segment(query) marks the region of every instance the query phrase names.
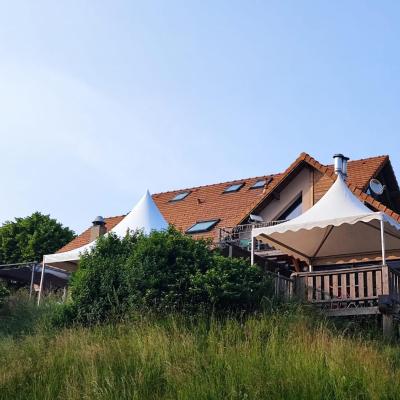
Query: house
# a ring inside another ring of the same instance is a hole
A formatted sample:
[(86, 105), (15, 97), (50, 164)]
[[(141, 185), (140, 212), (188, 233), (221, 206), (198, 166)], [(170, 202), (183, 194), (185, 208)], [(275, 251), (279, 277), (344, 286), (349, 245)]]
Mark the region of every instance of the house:
[[(197, 238), (207, 238), (212, 240), (215, 245), (219, 245), (227, 254), (249, 256), (250, 232), (254, 227), (266, 226), (277, 221), (291, 219), (307, 210), (319, 201), (336, 180), (333, 165), (324, 165), (306, 153), (302, 153), (284, 172), (214, 184), (159, 193), (152, 196), (164, 218), (178, 229)], [(348, 161), (347, 182), (352, 192), (372, 210), (385, 212), (395, 220), (400, 221), (400, 190), (388, 155)], [(105, 218), (103, 225), (95, 224), (58, 251), (65, 252), (78, 248), (95, 240), (97, 236), (111, 230), (125, 217), (122, 215)], [(259, 264), (264, 259), (269, 261), (269, 266), (290, 273), (294, 268), (292, 259), (284, 254), (260, 243), (255, 253)], [(370, 186), (371, 179), (378, 179), (386, 188), (380, 196), (372, 192)]]
[[(303, 152), (284, 172), (155, 194), (147, 200), (160, 214), (160, 218), (194, 238), (207, 238), (229, 256), (244, 256), (264, 267), (274, 276), (277, 294), (289, 297), (296, 296), (323, 309), (331, 316), (377, 315), (381, 318), (384, 332), (391, 335), (393, 322), (400, 315), (400, 190), (389, 157), (379, 156), (350, 161), (341, 154), (335, 156), (335, 165), (325, 165)], [(115, 229), (132, 214), (133, 210), (128, 216), (100, 217), (84, 232), (57, 252), (55, 259), (70, 259), (69, 255), (86, 246), (90, 247), (98, 236)], [(76, 268), (76, 261), (71, 267)]]

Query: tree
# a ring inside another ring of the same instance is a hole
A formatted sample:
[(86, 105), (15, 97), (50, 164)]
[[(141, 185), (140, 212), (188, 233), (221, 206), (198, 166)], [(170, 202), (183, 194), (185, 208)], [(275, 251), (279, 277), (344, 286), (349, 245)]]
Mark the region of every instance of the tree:
[(39, 212), (36, 212), (29, 216), (24, 218), (16, 218), (15, 221), (6, 221), (0, 228), (0, 263), (3, 264), (36, 261), (42, 260), (44, 254), (51, 254), (72, 240), (75, 236), (74, 232), (57, 221), (48, 215), (44, 215)]

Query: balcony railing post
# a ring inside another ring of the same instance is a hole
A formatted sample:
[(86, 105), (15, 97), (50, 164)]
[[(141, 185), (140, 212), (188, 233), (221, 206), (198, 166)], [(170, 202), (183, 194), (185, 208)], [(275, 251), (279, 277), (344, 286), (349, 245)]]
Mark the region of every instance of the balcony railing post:
[(300, 276), (295, 273), (291, 276), (294, 281), (294, 289), (295, 295), (300, 301), (304, 301), (306, 297), (306, 280), (304, 276)]
[(382, 268), (382, 295), (390, 295), (390, 291), (389, 272), (389, 268), (387, 265), (383, 265)]

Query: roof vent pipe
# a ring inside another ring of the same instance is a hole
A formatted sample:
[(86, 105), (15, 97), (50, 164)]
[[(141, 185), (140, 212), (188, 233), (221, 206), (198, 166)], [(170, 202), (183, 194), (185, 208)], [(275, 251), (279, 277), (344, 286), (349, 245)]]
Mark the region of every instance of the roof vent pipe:
[(334, 160), (334, 171), (337, 175), (341, 175), (345, 180), (347, 176), (347, 163), (349, 159), (350, 158), (346, 157), (342, 154), (336, 154), (333, 156)]

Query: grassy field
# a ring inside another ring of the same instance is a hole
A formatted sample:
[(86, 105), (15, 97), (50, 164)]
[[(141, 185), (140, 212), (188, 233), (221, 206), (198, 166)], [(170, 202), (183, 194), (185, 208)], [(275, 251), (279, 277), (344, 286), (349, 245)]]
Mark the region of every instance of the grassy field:
[[(128, 323), (99, 327), (66, 329), (58, 331), (49, 330), (43, 323), (34, 323), (28, 318), (31, 327), (17, 319), (3, 320), (3, 330), (0, 329), (0, 399), (267, 399), (400, 399), (400, 351), (396, 346), (348, 337), (331, 330), (324, 321), (317, 321), (298, 310), (278, 315), (266, 315), (250, 318), (241, 322), (236, 319), (212, 320), (205, 318), (189, 321), (177, 316), (160, 318), (142, 317)], [(17, 312), (32, 315), (41, 320), (39, 313), (26, 304)]]

